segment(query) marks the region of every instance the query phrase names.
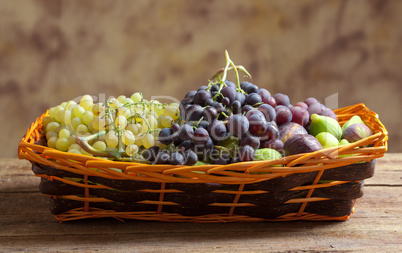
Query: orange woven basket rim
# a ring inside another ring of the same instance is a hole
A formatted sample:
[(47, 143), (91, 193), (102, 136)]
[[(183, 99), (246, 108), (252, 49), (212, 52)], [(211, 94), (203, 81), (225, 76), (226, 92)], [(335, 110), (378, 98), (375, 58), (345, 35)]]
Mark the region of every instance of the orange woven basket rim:
[[(154, 165), (106, 160), (102, 158), (64, 152), (47, 147), (35, 144), (41, 137), (42, 120), (48, 112), (40, 116), (28, 129), (25, 135), (20, 141), (18, 149), (19, 158), (28, 160), (86, 176), (98, 176), (109, 179), (120, 180), (137, 180), (161, 183), (161, 197), (163, 195), (165, 183), (215, 183), (240, 185), (237, 193), (235, 199), (228, 216), (208, 215), (193, 217), (187, 217), (176, 214), (159, 213), (164, 203), (163, 198), (158, 201), (147, 201), (158, 206), (158, 212), (116, 212), (112, 213), (108, 210), (97, 210), (93, 208), (88, 212), (89, 201), (106, 201), (99, 198), (91, 200), (88, 196), (82, 198), (75, 196), (65, 197), (85, 202), (85, 207), (71, 210), (66, 214), (57, 215), (56, 218), (60, 220), (70, 220), (86, 218), (109, 217), (148, 220), (173, 221), (184, 222), (192, 221), (197, 222), (231, 222), (267, 220), (258, 218), (233, 215), (234, 206), (241, 205), (236, 203), (245, 184), (255, 183), (278, 177), (283, 177), (291, 174), (318, 171), (318, 174), (311, 186), (300, 186), (289, 190), (309, 189), (307, 197), (302, 199), (294, 200), (302, 205), (298, 213), (290, 213), (274, 219), (272, 221), (309, 220), (346, 220), (351, 216), (331, 217), (303, 212), (308, 202), (325, 200), (325, 198), (312, 198), (311, 193), (315, 188), (331, 186), (348, 182), (346, 181), (337, 181), (318, 185), (321, 176), (325, 170), (361, 162), (367, 162), (383, 156), (387, 149), (388, 132), (379, 119), (378, 115), (361, 103), (335, 110), (338, 120), (342, 124), (355, 115), (359, 115), (365, 123), (373, 131), (373, 135), (354, 143), (342, 146), (320, 150), (315, 152), (284, 157), (276, 160), (246, 162), (224, 165), (178, 166), (170, 165)], [(43, 175), (36, 175), (51, 180), (57, 180), (82, 187), (89, 188), (105, 188), (105, 186), (83, 186), (79, 184), (59, 177)], [(365, 145), (371, 145), (371, 147), (357, 148)], [(277, 168), (273, 165), (282, 165)]]
[[(349, 144), (339, 147), (329, 148), (310, 153), (299, 154), (285, 157), (276, 160), (244, 162), (234, 164), (220, 165), (179, 166), (173, 165), (155, 165), (131, 162), (112, 161), (90, 156), (59, 151), (45, 146), (34, 144), (34, 142), (40, 138), (40, 130), (42, 119), (47, 116), (47, 112), (37, 118), (35, 122), (31, 124), (26, 133), (19, 143), (18, 152), (19, 158), (30, 160), (33, 158), (34, 150), (49, 158), (57, 157), (85, 162), (85, 165), (101, 167), (124, 167), (130, 171), (141, 171), (145, 169), (166, 174), (171, 173), (194, 171), (204, 171), (208, 174), (215, 173), (231, 169), (246, 167), (245, 173), (249, 174), (257, 171), (275, 173), (298, 173), (336, 167), (373, 159), (381, 157), (387, 150), (388, 133), (385, 127), (379, 119), (378, 115), (369, 109), (362, 103), (355, 105), (341, 108), (334, 110), (338, 117), (338, 121), (342, 124), (354, 115), (359, 115), (363, 120), (373, 131), (373, 135), (354, 143)], [(322, 166), (319, 168), (310, 166), (307, 170), (303, 166), (294, 168), (293, 165), (304, 163), (313, 164), (319, 162), (328, 162), (327, 166)], [(352, 154), (357, 152), (363, 154), (368, 154), (355, 157), (348, 157), (333, 159), (336, 155)], [(367, 145), (371, 143), (374, 147), (355, 149), (357, 147)], [(282, 165), (285, 167), (270, 167), (273, 165)]]

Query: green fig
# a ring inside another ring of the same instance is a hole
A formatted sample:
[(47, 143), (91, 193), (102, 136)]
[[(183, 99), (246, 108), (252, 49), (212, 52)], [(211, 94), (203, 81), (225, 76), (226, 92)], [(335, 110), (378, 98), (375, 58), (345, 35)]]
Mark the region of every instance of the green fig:
[[(344, 139), (343, 138), (340, 142), (340, 146), (346, 145), (350, 144), (348, 140)], [(355, 154), (347, 154), (343, 155), (339, 155), (339, 157), (349, 157), (357, 155)]]
[(334, 136), (339, 140), (341, 139), (342, 134), (342, 130), (338, 122), (334, 119), (330, 117), (326, 116), (322, 116), (317, 114), (313, 114), (311, 117), (310, 132), (311, 135), (316, 136), (320, 133), (324, 132), (328, 132)]
[(339, 142), (337, 138), (331, 134), (327, 132), (321, 132), (323, 133), (319, 133), (316, 137), (317, 139), (320, 143), (323, 149), (332, 147), (336, 147), (339, 146)]
[(358, 123), (356, 124), (350, 125), (350, 126), (346, 128), (342, 136), (342, 138), (347, 140), (348, 142), (352, 143), (368, 137), (372, 135), (372, 131), (364, 124)]
[(359, 123), (364, 124), (364, 123), (360, 117), (361, 116), (356, 115), (354, 116), (347, 121), (342, 127), (342, 131), (343, 133), (346, 129), (347, 128), (352, 125), (355, 124)]
[(277, 151), (273, 149), (267, 148), (263, 148), (261, 149), (257, 149), (255, 152), (255, 156), (254, 160), (258, 161), (259, 160), (274, 160), (282, 158), (282, 155)]

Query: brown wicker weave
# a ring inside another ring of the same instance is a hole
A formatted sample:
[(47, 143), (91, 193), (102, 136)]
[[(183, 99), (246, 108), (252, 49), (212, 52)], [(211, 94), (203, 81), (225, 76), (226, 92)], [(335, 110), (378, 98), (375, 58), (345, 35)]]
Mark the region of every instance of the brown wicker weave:
[(370, 111), (363, 103), (347, 107), (335, 110), (341, 125), (354, 115), (359, 115), (366, 124), (373, 131), (373, 135), (357, 142), (339, 147), (285, 157), (277, 160), (247, 162), (225, 165), (184, 166), (156, 165), (111, 161), (100, 158), (63, 152), (41, 145), (42, 131), (42, 120), (48, 113), (44, 114), (33, 123), (19, 144), (19, 158), (31, 161), (35, 175), (41, 178), (40, 189), (42, 193), (51, 196), (51, 211), (59, 221), (64, 221), (88, 218), (113, 217), (119, 219), (153, 220), (175, 222), (245, 222), (268, 221), (313, 220), (347, 220), (353, 212), (355, 200), (363, 195), (363, 180), (372, 176), (374, 172), (375, 159), (382, 157), (387, 150), (387, 131), (374, 112)]

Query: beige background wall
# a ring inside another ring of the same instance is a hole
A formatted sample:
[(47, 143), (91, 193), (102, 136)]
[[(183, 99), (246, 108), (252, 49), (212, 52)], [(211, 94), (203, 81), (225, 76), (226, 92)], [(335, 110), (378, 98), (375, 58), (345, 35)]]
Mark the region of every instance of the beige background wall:
[(338, 93), (340, 107), (362, 102), (378, 113), (390, 132), (390, 152), (402, 152), (401, 136), (402, 74), (401, 62), (402, 58), (402, 1), (370, 0), (339, 1), (335, 0), (274, 1), (262, 0), (174, 0), (60, 1), (0, 0), (0, 157), (16, 157), (17, 144), (31, 122), (48, 108), (87, 93), (96, 96), (102, 93), (109, 95), (130, 95), (136, 91), (141, 91), (147, 99), (154, 95), (167, 95), (182, 98), (187, 91), (205, 84), (214, 72), (224, 65), (224, 50), (227, 49), (235, 62), (245, 66), (253, 76), (254, 82), (274, 93), (280, 92), (288, 94), (294, 103), (313, 95), (324, 103), (326, 97)]

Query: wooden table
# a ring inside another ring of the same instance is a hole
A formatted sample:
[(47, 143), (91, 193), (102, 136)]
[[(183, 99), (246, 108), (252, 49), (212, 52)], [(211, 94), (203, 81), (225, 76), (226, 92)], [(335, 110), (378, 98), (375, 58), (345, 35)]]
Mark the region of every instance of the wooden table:
[(402, 252), (402, 154), (387, 154), (384, 158), (378, 160), (374, 177), (365, 181), (365, 195), (357, 201), (355, 212), (349, 220), (344, 222), (310, 222), (306, 221), (290, 222), (242, 223), (212, 224), (172, 223), (151, 222), (130, 220), (123, 222), (113, 219), (103, 219), (83, 220), (60, 223), (50, 214), (48, 198), (40, 194), (38, 190), (39, 178), (35, 177), (27, 161), (15, 159), (0, 159), (0, 252), (18, 251), (49, 252), (69, 252), (73, 251), (94, 252), (234, 252), (329, 252), (337, 251), (344, 252)]

